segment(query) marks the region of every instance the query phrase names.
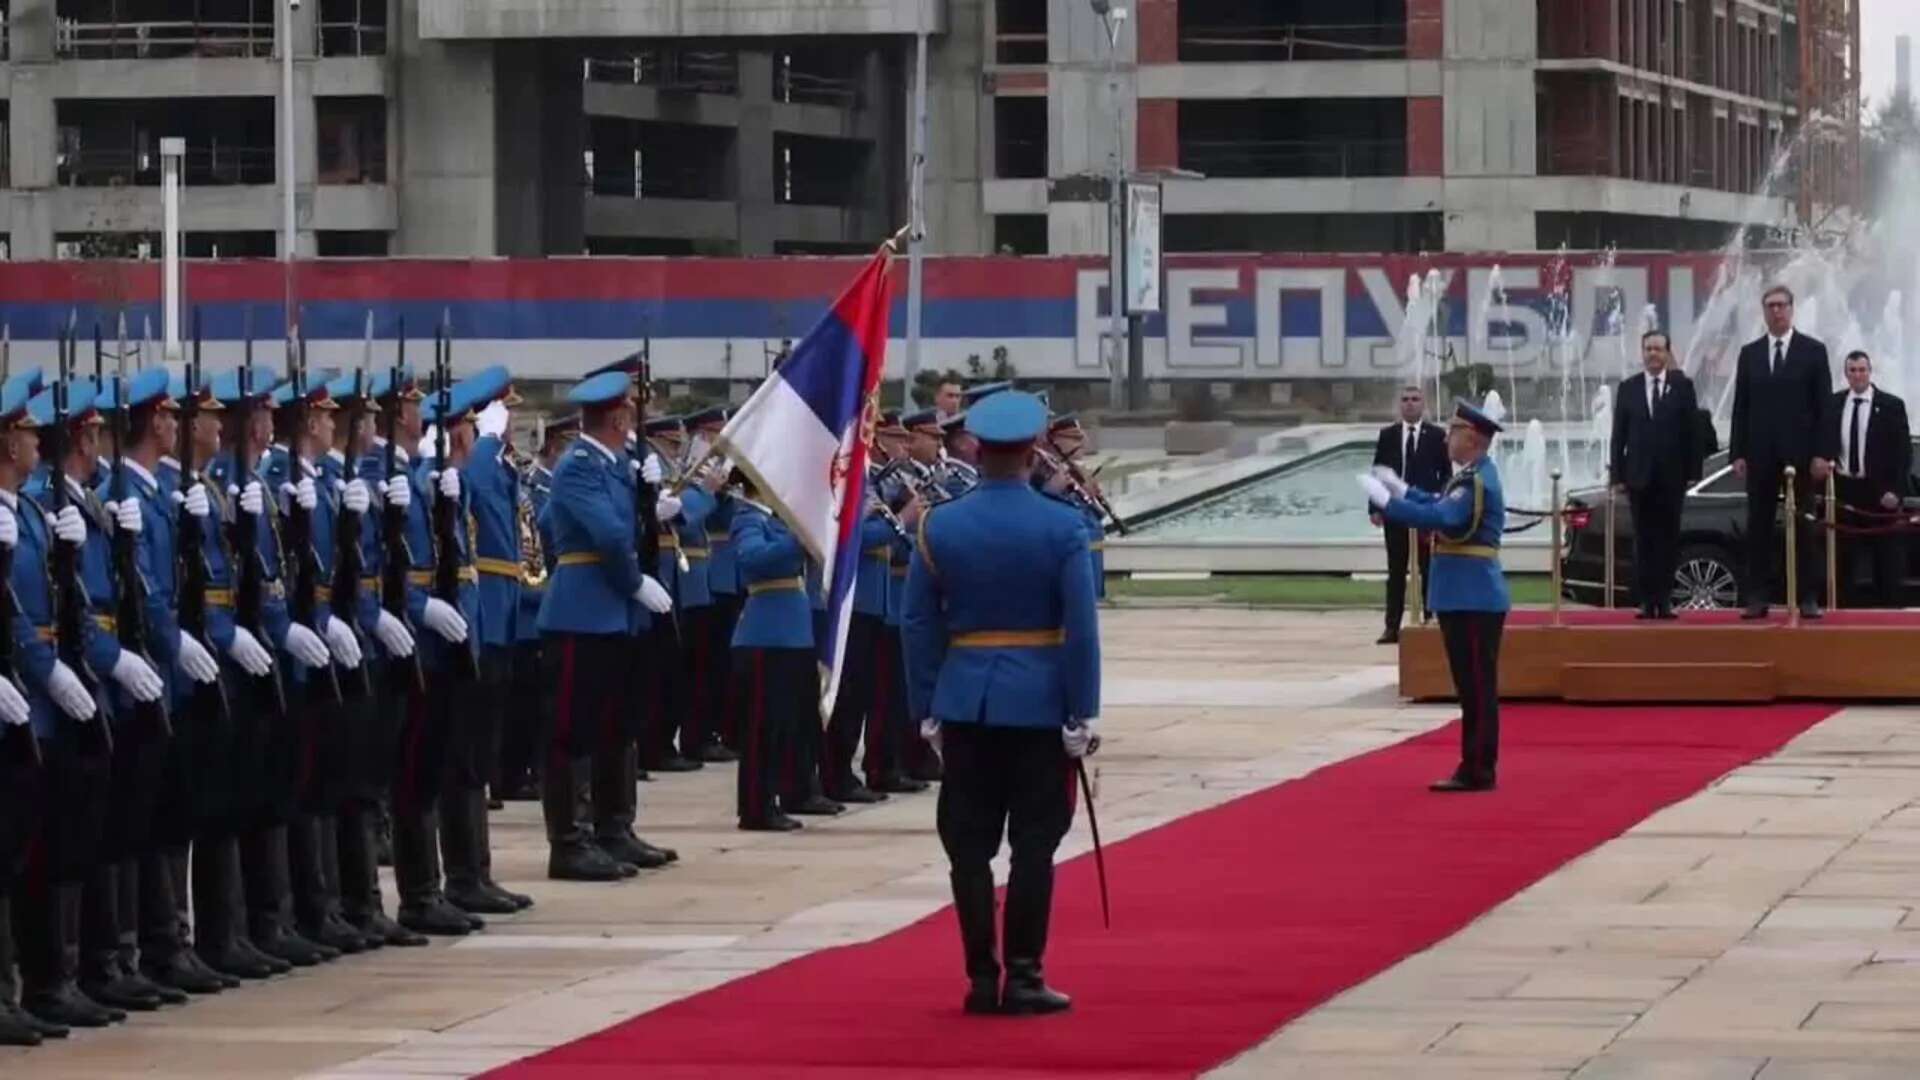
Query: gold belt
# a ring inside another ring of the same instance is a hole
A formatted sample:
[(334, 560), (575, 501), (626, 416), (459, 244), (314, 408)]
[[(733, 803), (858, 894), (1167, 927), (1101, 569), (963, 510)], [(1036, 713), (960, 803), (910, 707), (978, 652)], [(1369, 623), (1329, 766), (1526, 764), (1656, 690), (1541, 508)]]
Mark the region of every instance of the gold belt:
[(659, 534), (659, 546), (663, 549), (676, 549), (680, 547), (679, 539), (677, 534), (662, 530)]
[[(408, 577), (410, 583), (422, 587), (432, 587), (435, 583), (437, 572), (433, 570), (414, 570), (409, 572)], [(473, 565), (459, 567), (456, 574), (458, 582), (472, 584), (478, 582), (479, 573)]]
[(1439, 541), (1434, 544), (1434, 554), (1449, 556), (1497, 560), (1499, 553), (1496, 547), (1489, 545)]
[(752, 583), (748, 584), (748, 594), (757, 595), (776, 592), (795, 591), (805, 592), (806, 588), (806, 583), (804, 578), (796, 576), (789, 578), (784, 578)]
[(883, 545), (865, 549), (863, 553), (864, 557), (871, 558), (875, 558), (890, 559), (892, 552), (891, 545)]
[(519, 579), (523, 576), (524, 568), (520, 562), (514, 560), (484, 557), (477, 557), (474, 561), (474, 568), (481, 574)]
[(1001, 648), (1046, 647), (1063, 645), (1066, 640), (1066, 632), (1064, 628), (1035, 630), (991, 630), (964, 632), (953, 636), (949, 645), (956, 648)]
[(556, 563), (561, 566), (586, 565), (597, 565), (602, 561), (599, 554), (595, 552), (577, 552), (559, 555)]
[(730, 531), (708, 531), (707, 536), (710, 543), (723, 543), (730, 540)]
[(687, 556), (689, 560), (704, 559), (710, 557), (710, 548), (706, 547), (686, 547), (682, 549), (683, 554)]
[(205, 603), (212, 607), (229, 608), (234, 607), (234, 590), (209, 588), (204, 593)]
[(906, 578), (909, 574), (910, 570), (910, 566), (892, 566), (890, 569), (890, 576), (897, 578)]
[(117, 626), (116, 616), (110, 614), (94, 613), (90, 616), (100, 629), (108, 633), (115, 633)]
[(34, 626), (36, 636), (39, 641), (48, 642), (56, 640), (57, 634), (54, 626)]

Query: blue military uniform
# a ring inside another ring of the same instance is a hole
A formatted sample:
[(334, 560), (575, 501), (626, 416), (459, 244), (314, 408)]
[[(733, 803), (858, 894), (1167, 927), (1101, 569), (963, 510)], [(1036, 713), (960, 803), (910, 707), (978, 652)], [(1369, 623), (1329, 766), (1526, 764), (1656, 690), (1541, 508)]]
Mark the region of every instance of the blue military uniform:
[(785, 832), (800, 826), (788, 815), (809, 800), (799, 792), (807, 786), (797, 771), (800, 755), (796, 752), (806, 724), (817, 728), (818, 670), (815, 648), (815, 614), (808, 582), (808, 557), (797, 536), (767, 507), (743, 496), (735, 498), (731, 532), (746, 598), (733, 633), (733, 670), (741, 714), (738, 808), (741, 829)]
[[(1510, 600), (1498, 554), (1505, 528), (1505, 507), (1499, 471), (1489, 453), (1459, 467), (1443, 491), (1435, 493), (1411, 489), (1386, 501), (1380, 512), (1394, 526), (1434, 531), (1436, 536), (1428, 582), (1428, 606), (1439, 621), (1462, 710), (1462, 755), (1455, 775), (1432, 786), (1439, 791), (1483, 791), (1495, 786), (1499, 735), (1498, 659), (1502, 634)], [(1490, 443), (1501, 426), (1464, 401), (1458, 405), (1452, 424), (1475, 430)]]
[[(1045, 987), (1042, 968), (1051, 898), (1054, 854), (1073, 813), (1067, 727), (1085, 728), (1088, 742), (1100, 708), (1100, 666), (1097, 610), (1084, 520), (1070, 508), (1033, 490), (1023, 475), (984, 479), (974, 490), (921, 516), (903, 611), (905, 652), (912, 714), (936, 723), (945, 750), (938, 831), (947, 852), (971, 991), (965, 1004), (969, 1011), (1051, 1012), (1067, 1007), (1067, 1000)], [(1009, 389), (985, 399), (968, 413), (967, 427), (989, 453), (1023, 451), (1043, 430), (1047, 410), (1034, 396)], [(998, 985), (1001, 966), (994, 942), (994, 883), (990, 864), (1005, 834), (1012, 849), (1005, 907), (1005, 990)]]

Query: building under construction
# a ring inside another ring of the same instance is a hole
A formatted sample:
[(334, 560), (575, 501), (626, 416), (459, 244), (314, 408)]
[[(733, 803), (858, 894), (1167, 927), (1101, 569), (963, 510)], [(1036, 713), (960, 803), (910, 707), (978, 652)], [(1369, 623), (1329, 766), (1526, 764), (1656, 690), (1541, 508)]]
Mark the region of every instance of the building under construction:
[[(1098, 254), (1107, 248), (1106, 178), (1114, 166), (1164, 177), (1167, 251), (1380, 251), (1715, 247), (1735, 222), (1820, 225), (1857, 197), (1859, 0), (1130, 0), (813, 0), (804, 4), (695, 0), (618, 4), (580, 0), (309, 0), (291, 13), (298, 241), (302, 255), (782, 254), (864, 249), (906, 218), (913, 39), (931, 37), (927, 210), (933, 251)], [(274, 255), (280, 216), (278, 0), (2, 0), (0, 227), (13, 259), (150, 249), (159, 226), (159, 137), (185, 137), (189, 254)]]

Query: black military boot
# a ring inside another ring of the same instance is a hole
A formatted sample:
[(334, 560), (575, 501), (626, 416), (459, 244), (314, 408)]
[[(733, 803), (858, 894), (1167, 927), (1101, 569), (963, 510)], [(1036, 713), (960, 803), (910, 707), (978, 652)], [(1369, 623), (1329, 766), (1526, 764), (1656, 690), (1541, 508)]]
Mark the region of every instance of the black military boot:
[(336, 845), (332, 815), (302, 815), (295, 818), (288, 830), (288, 850), (293, 886), (292, 892), (298, 933), (305, 939), (338, 955), (356, 954), (368, 948), (364, 937), (340, 918), (337, 872), (330, 876), (327, 865)]
[(376, 936), (392, 947), (421, 947), (430, 943), (427, 937), (401, 926), (385, 913), (373, 836), (373, 813), (371, 808), (360, 807), (349, 810), (340, 820), (339, 833), (341, 893), (345, 917), (349, 923), (365, 935)]
[(184, 852), (155, 851), (141, 860), (139, 875), (139, 970), (143, 977), (164, 990), (171, 990), (185, 1000), (186, 995), (218, 993), (227, 987), (225, 980), (199, 963), (186, 944), (182, 923), (178, 916), (178, 901), (172, 869), (174, 854), (184, 857)]
[(486, 888), (479, 846), (486, 834), (487, 821), (484, 791), (450, 784), (443, 788), (441, 798), (440, 842), (446, 869), (445, 897), (453, 906), (474, 914), (513, 914), (521, 909), (511, 899)]
[(584, 770), (585, 762), (576, 762), (563, 769), (546, 767), (541, 778), (542, 811), (550, 849), (548, 875), (553, 880), (600, 882), (619, 881), (631, 874), (593, 842), (586, 831), (579, 825), (576, 774)]
[[(492, 877), (491, 829), (489, 816), (482, 812), (470, 811), (469, 818), (473, 825), (474, 834), (472, 842), (475, 855), (479, 866), (481, 888), (505, 902), (511, 904), (516, 911), (534, 907), (534, 899), (528, 895), (505, 889)], [(483, 793), (476, 788), (466, 796), (476, 804), (483, 800)]]
[(995, 900), (993, 876), (990, 866), (982, 866), (975, 869), (950, 871), (950, 880), (961, 934), (970, 989), (963, 1003), (965, 1012), (976, 1014), (991, 1014), (1000, 1012), (1000, 967), (996, 953)]
[(16, 962), (8, 894), (0, 888), (0, 1045), (17, 1046), (38, 1046), (43, 1040), (44, 1036), (32, 1017), (18, 1007), (19, 988), (15, 973)]
[[(147, 976), (143, 970), (140, 926), (144, 908), (143, 898), (145, 894), (141, 859), (127, 859), (120, 864), (118, 881), (119, 901), (118, 967), (128, 988), (137, 992), (158, 997), (163, 1005), (185, 1004), (190, 998), (185, 991), (158, 983)], [(165, 897), (161, 912), (171, 919), (173, 913), (170, 895)], [(155, 870), (164, 880), (166, 872), (164, 865), (155, 864)]]
[(237, 841), (231, 836), (202, 837), (194, 844), (191, 867), (194, 920), (194, 951), (210, 970), (232, 979), (262, 980), (276, 973), (277, 967), (244, 946), (244, 912)]
[(326, 904), (323, 919), (323, 942), (332, 944), (334, 938), (357, 942), (358, 949), (350, 950), (339, 944), (343, 952), (378, 950), (386, 945), (385, 935), (370, 933), (351, 923), (345, 916), (345, 897), (342, 873), (340, 832), (343, 819), (333, 814), (317, 817), (320, 868), (326, 891)]
[(438, 936), (464, 936), (484, 926), (484, 922), (451, 905), (442, 894), (436, 816), (430, 811), (425, 813), (395, 814), (393, 824), (395, 867), (400, 893), (399, 921), (402, 926), (419, 933)]
[(289, 843), (286, 826), (275, 825), (252, 832), (243, 841), (243, 861), (247, 867), (246, 882), (248, 937), (258, 951), (296, 967), (309, 967), (338, 958), (338, 951), (316, 944), (300, 935), (294, 928)]
[(1006, 976), (1001, 1002), (1002, 1012), (1012, 1015), (1029, 1015), (1059, 1012), (1070, 1008), (1071, 998), (1048, 987), (1044, 982), (1042, 962), (1049, 931), (1053, 870), (1049, 854), (1047, 859), (1024, 862), (1016, 859), (1010, 875), (1004, 917), (1005, 962)]
[(132, 1011), (154, 1011), (162, 1005), (161, 997), (148, 987), (135, 984), (120, 967), (120, 863), (103, 863), (95, 867), (81, 892), (81, 960), (77, 982), (81, 991), (95, 1002), (108, 1008)]
[(28, 938), (30, 948), (22, 955), (24, 983), (21, 1006), (44, 1023), (66, 1027), (98, 1028), (125, 1020), (126, 1012), (99, 1004), (83, 993), (77, 984), (80, 954), (81, 888), (76, 882), (51, 885), (22, 923), (45, 938)]
[(637, 817), (637, 781), (643, 778), (639, 769), (636, 748), (629, 746), (609, 761), (597, 756), (593, 762), (593, 783), (594, 843), (615, 862), (641, 869), (659, 868), (678, 860), (678, 852), (650, 844), (637, 837), (633, 830)]

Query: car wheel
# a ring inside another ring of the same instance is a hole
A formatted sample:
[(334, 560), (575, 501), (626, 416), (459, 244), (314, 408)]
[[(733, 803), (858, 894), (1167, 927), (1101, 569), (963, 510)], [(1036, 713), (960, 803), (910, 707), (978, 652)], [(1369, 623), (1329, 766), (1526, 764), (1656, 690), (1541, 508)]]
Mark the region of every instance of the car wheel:
[(1730, 609), (1738, 606), (1740, 593), (1739, 582), (1730, 557), (1724, 549), (1707, 546), (1695, 546), (1683, 549), (1678, 562), (1674, 580), (1673, 601), (1675, 609), (1686, 610)]

